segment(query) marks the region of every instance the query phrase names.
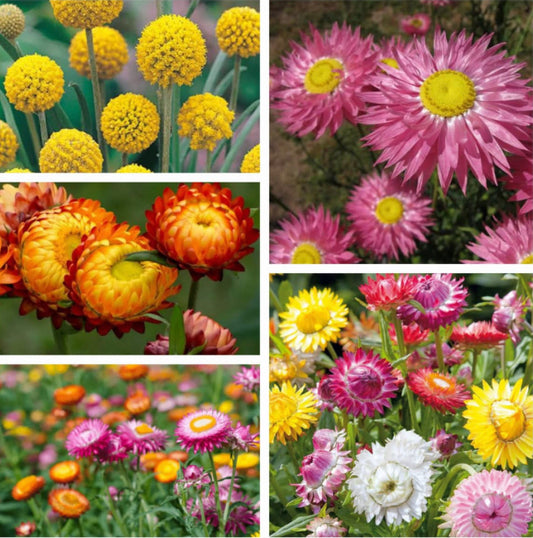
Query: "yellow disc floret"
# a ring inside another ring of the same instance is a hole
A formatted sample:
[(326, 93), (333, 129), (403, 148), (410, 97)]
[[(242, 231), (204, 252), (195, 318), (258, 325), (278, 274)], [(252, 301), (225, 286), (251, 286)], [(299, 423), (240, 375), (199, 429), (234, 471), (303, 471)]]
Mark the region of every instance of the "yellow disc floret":
[(4, 35), (8, 40), (13, 40), (21, 34), (25, 26), (25, 18), (24, 14), (20, 8), (13, 4), (4, 4), (0, 6), (0, 34)]
[(88, 173), (100, 173), (102, 170), (103, 158), (98, 145), (90, 135), (84, 132), (74, 129), (63, 129), (52, 134), (40, 152), (39, 161), (39, 165), (41, 173), (75, 173), (79, 172)]
[(117, 172), (115, 173), (152, 173), (152, 171), (140, 165), (136, 164), (130, 164), (125, 166), (124, 166), (115, 171)]
[[(129, 58), (127, 44), (121, 33), (114, 29), (109, 27), (97, 27), (93, 29), (93, 36), (97, 74), (100, 79), (106, 80), (112, 78), (122, 71)], [(69, 62), (71, 67), (84, 77), (90, 78), (91, 74), (89, 60), (86, 32), (81, 30), (72, 38), (69, 50)]]
[(0, 168), (14, 161), (19, 146), (16, 135), (9, 125), (5, 121), (0, 121)]
[(4, 83), (7, 97), (17, 110), (29, 113), (45, 111), (53, 107), (61, 98), (64, 92), (64, 79), (63, 72), (59, 65), (48, 57), (37, 54), (20, 57), (7, 71)]
[(120, 13), (123, 7), (123, 0), (50, 0), (55, 17), (65, 26), (88, 29), (107, 24), (114, 20)]
[(164, 15), (149, 24), (143, 31), (137, 46), (137, 60), (140, 71), (144, 78), (151, 83), (166, 87), (173, 83), (180, 85), (191, 85), (193, 80), (200, 75), (206, 62), (206, 48), (205, 41), (200, 30), (196, 24), (184, 17), (176, 15)]
[(6, 173), (32, 173), (31, 170), (24, 168), (14, 168), (3, 172)]
[(216, 34), (220, 48), (229, 56), (237, 55), (244, 58), (250, 57), (259, 54), (260, 50), (260, 15), (255, 9), (248, 7), (234, 7), (224, 12), (218, 20), (216, 28)]
[(206, 149), (210, 151), (214, 149), (218, 141), (224, 138), (230, 139), (232, 135), (231, 124), (234, 118), (234, 112), (229, 109), (227, 101), (221, 97), (207, 93), (203, 94), (191, 96), (182, 106), (179, 112), (177, 121), (179, 128), (179, 135), (183, 137), (187, 137), (191, 138), (190, 147), (195, 150)]
[(103, 135), (107, 143), (113, 148), (124, 153), (137, 153), (149, 147), (156, 139), (159, 133), (160, 119), (156, 106), (143, 96), (131, 93), (127, 93), (118, 96), (110, 101), (103, 110), (101, 118), (101, 126)]
[(343, 63), (333, 58), (323, 58), (314, 63), (307, 72), (304, 79), (304, 87), (309, 93), (316, 94), (328, 94), (333, 92), (338, 85), (342, 78)]
[(395, 197), (391, 196), (380, 199), (375, 208), (375, 214), (377, 218), (382, 224), (389, 225), (396, 224), (402, 218), (404, 211), (404, 207), (402, 201)]
[(315, 245), (309, 242), (302, 242), (294, 249), (291, 260), (291, 264), (320, 264), (322, 261), (322, 257), (320, 252)]
[(240, 173), (260, 173), (260, 146), (259, 144), (255, 146), (245, 155), (241, 164)]

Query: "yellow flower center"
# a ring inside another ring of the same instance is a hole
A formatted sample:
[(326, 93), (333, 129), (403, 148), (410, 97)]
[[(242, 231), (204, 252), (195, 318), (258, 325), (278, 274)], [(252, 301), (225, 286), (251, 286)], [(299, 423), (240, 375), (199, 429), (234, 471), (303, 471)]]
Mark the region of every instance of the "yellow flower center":
[(305, 334), (312, 334), (320, 331), (327, 326), (330, 320), (330, 314), (327, 308), (320, 306), (310, 306), (299, 314), (296, 320), (296, 325), (299, 331)]
[(112, 276), (118, 280), (125, 281), (129, 280), (133, 280), (139, 277), (144, 273), (144, 269), (141, 263), (133, 261), (122, 260), (112, 266), (111, 271)]
[(386, 197), (380, 200), (377, 205), (375, 210), (375, 214), (378, 220), (382, 223), (388, 225), (396, 224), (403, 216), (404, 208), (402, 201), (397, 198), (390, 196), (392, 197)]
[(73, 506), (77, 506), (79, 504), (79, 500), (78, 495), (67, 490), (62, 494), (61, 499), (62, 503)]
[(413, 18), (412, 20), (411, 18), (410, 24), (415, 27), (420, 28), (422, 25), (422, 21), (421, 19)]
[(500, 400), (492, 403), (490, 414), (490, 419), (496, 431), (498, 438), (503, 441), (512, 441), (520, 437), (525, 430), (526, 426), (526, 418), (521, 407), (515, 403), (507, 400)]
[(293, 416), (297, 409), (297, 404), (294, 399), (282, 393), (274, 393), (270, 395), (270, 414), (271, 422), (278, 422), (286, 420)]
[(343, 64), (339, 61), (333, 58), (324, 58), (316, 62), (310, 67), (305, 76), (304, 83), (304, 87), (309, 93), (316, 94), (324, 94), (331, 93), (338, 85), (341, 79), (342, 75)]
[(153, 433), (153, 429), (145, 423), (143, 423), (135, 428), (135, 431), (141, 435), (143, 435)]
[(61, 246), (61, 250), (58, 254), (58, 261), (62, 264), (60, 265), (66, 266), (67, 261), (71, 260), (73, 251), (80, 245), (81, 241), (81, 235), (74, 233), (70, 233), (66, 235)]
[(380, 60), (382, 61), (381, 62), (386, 64), (396, 69), (399, 69), (399, 66), (397, 61), (393, 58), (384, 58)]
[(198, 433), (207, 431), (213, 428), (217, 423), (216, 418), (210, 415), (203, 415), (196, 418), (191, 421), (190, 426), (191, 430)]
[(533, 253), (529, 255), (522, 259), (520, 263), (523, 264), (533, 264)]
[(322, 262), (321, 255), (317, 248), (313, 244), (309, 243), (302, 243), (297, 246), (293, 253), (291, 261), (292, 264), (318, 264)]
[(420, 89), (420, 97), (423, 105), (430, 113), (443, 117), (452, 117), (460, 115), (468, 111), (475, 103), (476, 93), (473, 81), (465, 74), (461, 72), (452, 70), (442, 70), (434, 73), (427, 78), (423, 83)]

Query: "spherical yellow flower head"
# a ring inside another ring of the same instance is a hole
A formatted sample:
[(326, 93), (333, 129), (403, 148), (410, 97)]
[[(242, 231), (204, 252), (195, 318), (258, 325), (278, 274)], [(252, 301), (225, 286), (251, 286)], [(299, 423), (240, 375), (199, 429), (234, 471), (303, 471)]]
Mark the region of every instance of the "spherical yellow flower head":
[(23, 31), (25, 26), (25, 18), (24, 14), (20, 8), (13, 4), (4, 4), (0, 6), (0, 34), (4, 35), (7, 39), (12, 40), (16, 39)]
[(500, 465), (504, 470), (507, 466), (512, 469), (520, 463), (526, 463), (527, 458), (532, 458), (533, 452), (533, 396), (528, 396), (528, 387), (522, 388), (521, 378), (512, 389), (508, 380), (497, 381), (493, 379), (491, 387), (483, 380), (483, 388), (473, 386), (473, 399), (465, 401), (466, 409), (463, 413), (463, 417), (467, 419), (465, 427), (470, 433), (468, 438), (484, 459), (491, 458), (491, 465)]
[(280, 335), (286, 345), (295, 350), (306, 352), (313, 352), (319, 349), (324, 349), (329, 342), (334, 342), (338, 339), (341, 329), (347, 325), (348, 309), (339, 297), (334, 294), (330, 289), (317, 290), (314, 286), (310, 291), (303, 290), (296, 296), (290, 297), (286, 312), (281, 312), (279, 317), (283, 319), (279, 326)]
[(216, 28), (216, 34), (220, 48), (229, 56), (237, 55), (246, 58), (259, 54), (260, 50), (260, 15), (255, 9), (248, 7), (234, 7), (224, 12), (218, 20)]
[(124, 166), (116, 170), (116, 173), (153, 173), (152, 171), (140, 165), (136, 164), (131, 164)]
[(124, 153), (137, 153), (147, 148), (157, 139), (160, 125), (160, 118), (156, 106), (143, 96), (130, 93), (126, 93), (118, 96), (110, 101), (103, 110), (101, 118), (101, 129), (106, 142), (113, 148)]
[(255, 146), (245, 155), (241, 164), (240, 173), (260, 173), (260, 146), (259, 144)]
[(62, 25), (77, 28), (90, 29), (107, 24), (114, 20), (120, 13), (123, 7), (123, 0), (50, 0), (55, 17)]
[(229, 139), (232, 135), (231, 124), (234, 118), (234, 112), (229, 110), (227, 101), (221, 97), (208, 93), (190, 96), (180, 109), (177, 120), (179, 128), (179, 135), (183, 137), (190, 137), (190, 149), (197, 150), (206, 149), (211, 151), (215, 148), (218, 141), (224, 138)]
[(5, 122), (0, 120), (0, 168), (14, 161), (16, 156), (16, 153), (19, 147), (16, 135), (9, 125)]
[[(97, 27), (93, 29), (93, 37), (95, 53), (96, 69), (99, 78), (105, 80), (110, 79), (120, 73), (128, 61), (129, 57), (127, 44), (123, 36), (115, 29), (108, 27)], [(90, 78), (91, 74), (86, 33), (83, 29), (73, 37), (69, 49), (69, 62), (71, 67), (84, 77)]]
[(63, 129), (52, 134), (41, 150), (39, 158), (39, 165), (41, 173), (98, 173), (102, 172), (103, 158), (98, 145), (90, 135), (76, 129)]
[(184, 17), (176, 15), (164, 15), (149, 24), (143, 31), (137, 46), (137, 60), (140, 71), (145, 79), (153, 84), (157, 84), (165, 88), (174, 83), (178, 85), (190, 85), (195, 78), (200, 75), (206, 62), (206, 48), (205, 41), (200, 30), (196, 24)]
[(177, 269), (168, 267), (149, 261), (130, 261), (125, 258), (131, 253), (150, 250), (149, 240), (141, 236), (139, 227), (130, 227), (126, 224), (105, 224), (99, 228), (95, 228), (79, 248), (74, 251), (69, 275), (65, 279), (65, 283), (69, 289), (69, 297), (81, 310), (86, 319), (86, 330), (97, 328), (100, 334), (105, 334), (113, 329), (118, 336), (133, 329), (143, 333), (145, 321), (150, 321), (145, 315), (170, 306), (165, 300), (179, 290), (173, 286), (178, 274)]
[(21, 57), (8, 68), (4, 83), (7, 98), (17, 110), (27, 113), (45, 111), (53, 107), (62, 98), (64, 91), (64, 80), (63, 71), (56, 62), (45, 56), (34, 54)]
[(303, 432), (303, 430), (308, 429), (313, 423), (317, 422), (319, 412), (316, 397), (303, 386), (298, 390), (289, 382), (282, 384), (281, 388), (275, 385), (270, 392), (270, 421), (269, 438), (271, 443), (276, 439), (285, 445), (288, 442), (296, 440)]
[(31, 170), (24, 168), (13, 168), (9, 170), (7, 170), (3, 173), (32, 173)]

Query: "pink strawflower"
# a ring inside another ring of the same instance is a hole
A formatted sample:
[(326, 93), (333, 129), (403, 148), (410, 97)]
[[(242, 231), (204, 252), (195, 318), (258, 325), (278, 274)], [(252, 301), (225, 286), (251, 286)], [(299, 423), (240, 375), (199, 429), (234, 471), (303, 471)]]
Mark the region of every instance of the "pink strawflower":
[[(402, 323), (402, 327), (403, 339), (405, 345), (415, 346), (420, 344), (424, 342), (428, 339), (430, 331), (426, 329), (427, 330), (423, 330), (415, 323), (411, 323), (407, 325)], [(396, 330), (394, 325), (392, 323), (389, 327), (389, 336), (391, 337), (391, 341), (395, 344), (397, 344)]]
[(317, 429), (313, 436), (313, 446), (315, 450), (327, 450), (340, 451), (344, 446), (346, 439), (346, 434), (345, 430), (340, 430), (340, 431), (328, 429)]
[(259, 389), (260, 383), (260, 371), (259, 367), (255, 366), (251, 366), (249, 367), (243, 366), (240, 371), (233, 375), (233, 379), (234, 383), (242, 385), (243, 389), (247, 391), (252, 392)]
[(357, 244), (370, 252), (378, 258), (390, 258), (397, 260), (401, 254), (408, 257), (416, 250), (416, 241), (427, 242), (426, 237), (433, 222), (430, 216), (432, 212), (430, 199), (418, 195), (410, 188), (403, 186), (400, 179), (391, 177), (388, 173), (379, 174), (374, 173), (362, 179), (361, 184), (353, 188), (350, 198), (345, 208), (349, 219), (352, 223), (350, 229), (354, 233)]
[[(450, 367), (461, 363), (464, 358), (464, 354), (462, 350), (455, 347), (450, 347), (447, 343), (443, 342), (441, 348), (443, 359), (445, 366)], [(428, 362), (427, 366), (435, 369), (438, 366), (437, 353), (435, 344), (431, 344), (422, 350)]]
[(124, 447), (129, 451), (135, 454), (141, 455), (150, 452), (156, 452), (164, 449), (166, 442), (168, 436), (166, 432), (139, 420), (129, 420), (118, 425), (116, 431)]
[(514, 289), (501, 299), (497, 293), (494, 299), (495, 309), (492, 316), (492, 322), (495, 328), (500, 331), (508, 334), (515, 345), (520, 341), (520, 332), (524, 323), (526, 308), (529, 302), (519, 297)]
[(454, 434), (450, 434), (446, 433), (444, 429), (440, 429), (436, 432), (435, 436), (429, 439), (431, 441), (433, 449), (439, 453), (442, 459), (447, 459), (451, 456), (457, 453), (457, 449), (463, 444), (458, 441), (458, 436)]
[(391, 406), (390, 399), (395, 396), (398, 388), (390, 363), (376, 354), (359, 348), (355, 353), (346, 352), (338, 359), (328, 375), (331, 379), (330, 389), (335, 403), (338, 407), (355, 416), (373, 416), (376, 410), (381, 414), (385, 413), (383, 408)]
[(421, 191), (436, 167), (442, 188), (446, 193), (455, 174), (462, 190), (465, 194), (469, 170), (485, 188), (488, 181), (496, 184), (496, 167), (509, 174), (510, 168), (505, 152), (525, 155), (526, 147), (521, 141), (528, 139), (528, 127), (532, 124), (530, 92), (527, 79), (521, 78), (518, 72), (525, 64), (517, 64), (501, 50), (503, 43), (489, 48), (492, 35), (485, 35), (476, 41), (464, 31), (452, 34), (448, 40), (444, 31), (436, 30), (432, 54), (423, 39), (414, 40), (412, 53), (406, 57), (396, 56), (399, 69), (383, 65), (384, 74), (377, 72), (370, 83), (381, 90), (364, 93), (364, 97), (369, 105), (361, 122), (374, 126), (373, 130), (365, 139), (372, 149), (383, 150), (377, 162), (393, 167), (393, 175), (404, 174), (404, 181), (417, 180), (417, 190)]
[(98, 458), (101, 463), (107, 463), (119, 461), (123, 460), (129, 456), (130, 452), (127, 446), (123, 443), (122, 438), (118, 435), (112, 433), (110, 437), (107, 445), (99, 454)]
[(258, 440), (259, 434), (250, 432), (251, 425), (245, 426), (238, 422), (236, 426), (230, 429), (227, 439), (228, 448), (231, 450), (248, 452), (251, 449), (258, 447)]
[(342, 523), (339, 519), (325, 515), (325, 517), (317, 517), (310, 522), (305, 528), (312, 533), (307, 535), (308, 537), (333, 538), (344, 536), (347, 529), (342, 527)]
[(515, 218), (504, 216), (500, 223), (496, 220), (496, 226), (492, 229), (487, 226), (485, 228), (485, 233), (482, 233), (475, 238), (475, 242), (467, 245), (468, 249), (481, 259), (478, 261), (472, 261), (466, 260), (465, 263), (505, 263), (518, 264), (520, 263), (529, 264), (533, 263), (533, 215), (531, 216), (522, 216)]
[(416, 322), (421, 328), (435, 330), (440, 327), (449, 325), (458, 319), (466, 305), (466, 299), (468, 292), (462, 285), (464, 278), (457, 280), (453, 279), (451, 274), (433, 274), (420, 277), (414, 293), (414, 299), (424, 307), (425, 313), (419, 310), (409, 303), (398, 307), (397, 314), (404, 323)]
[(443, 528), (451, 528), (452, 536), (473, 537), (483, 536), (506, 537), (516, 537), (526, 535), (529, 523), (533, 517), (532, 498), (525, 485), (519, 478), (509, 472), (492, 469), (471, 475), (460, 482), (443, 514), (444, 523), (439, 526)]
[(431, 18), (427, 14), (423, 13), (417, 13), (417, 14), (405, 16), (400, 19), (400, 27), (402, 31), (410, 35), (415, 36), (424, 36), (428, 31), (430, 27), (431, 23)]
[(521, 205), (518, 213), (522, 215), (533, 211), (533, 145), (531, 141), (527, 144), (528, 150), (526, 155), (514, 155), (509, 157), (509, 162), (511, 171), (509, 176), (502, 178), (505, 188), (510, 190), (517, 191), (509, 200), (521, 203)]
[(311, 207), (295, 215), (290, 215), (279, 222), (280, 228), (273, 231), (270, 236), (270, 263), (308, 264), (329, 263), (335, 264), (346, 263), (356, 263), (361, 260), (347, 250), (353, 244), (354, 240), (352, 231), (345, 232), (340, 223), (340, 216), (333, 217), (329, 211), (321, 206), (317, 208)]
[(457, 346), (463, 349), (488, 349), (502, 344), (508, 337), (507, 333), (500, 331), (494, 326), (492, 322), (482, 321), (478, 321), (466, 326), (454, 325), (450, 338)]
[(228, 415), (212, 409), (202, 409), (188, 414), (179, 421), (176, 428), (175, 433), (178, 442), (187, 450), (192, 450), (195, 452), (212, 452), (214, 448), (219, 448), (226, 444), (231, 430), (231, 421)]
[(211, 483), (211, 479), (208, 473), (204, 469), (193, 464), (190, 464), (182, 470), (183, 478), (178, 478), (174, 490), (176, 495), (180, 494), (180, 488), (186, 490), (190, 488), (201, 489), (206, 485)]
[(272, 108), (278, 111), (278, 120), (290, 133), (301, 137), (312, 132), (318, 139), (329, 128), (331, 136), (337, 131), (345, 119), (356, 125), (365, 106), (361, 93), (369, 75), (376, 68), (376, 54), (373, 49), (372, 36), (362, 38), (359, 26), (354, 31), (344, 23), (341, 27), (335, 22), (333, 27), (322, 35), (316, 28), (310, 25), (310, 36), (301, 33), (302, 46), (291, 41), (292, 50), (282, 58), (283, 68), (270, 74), (278, 79), (271, 87)]
[(331, 411), (335, 408), (335, 403), (333, 399), (333, 394), (331, 390), (332, 378), (326, 375), (322, 377), (318, 383), (315, 388), (311, 388), (310, 390), (315, 396), (317, 400), (317, 406), (323, 411), (327, 410)]
[(402, 305), (413, 299), (415, 290), (418, 283), (418, 277), (404, 274), (400, 275), (397, 279), (394, 275), (388, 275), (384, 276), (378, 274), (375, 281), (368, 277), (367, 283), (360, 286), (359, 290), (365, 297), (369, 310), (373, 311), (382, 310), (395, 310)]
[(377, 69), (382, 72), (386, 72), (381, 69), (380, 64), (384, 63), (394, 68), (398, 68), (398, 64), (395, 58), (398, 55), (405, 56), (412, 53), (412, 41), (405, 42), (400, 38), (396, 36), (388, 38), (383, 38), (379, 44), (380, 45), (374, 45), (378, 53), (378, 60)]
[(106, 447), (109, 441), (111, 434), (110, 427), (98, 419), (87, 419), (77, 426), (73, 428), (67, 437), (65, 446), (69, 454), (77, 458), (93, 456), (98, 456)]

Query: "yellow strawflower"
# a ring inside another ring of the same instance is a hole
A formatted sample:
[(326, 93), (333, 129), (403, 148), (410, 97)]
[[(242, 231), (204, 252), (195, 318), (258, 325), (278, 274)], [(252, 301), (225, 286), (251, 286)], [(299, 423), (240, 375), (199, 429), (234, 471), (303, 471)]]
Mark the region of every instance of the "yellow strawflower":
[(6, 173), (32, 173), (31, 170), (24, 168), (14, 168), (3, 172)]
[(91, 29), (111, 22), (119, 15), (123, 7), (123, 0), (50, 0), (51, 5), (56, 18), (62, 25), (76, 28)]
[[(127, 43), (121, 33), (114, 29), (109, 27), (97, 27), (93, 29), (93, 35), (96, 65), (96, 70), (99, 78), (105, 80), (112, 78), (122, 71), (129, 59)], [(71, 67), (84, 77), (90, 78), (91, 74), (88, 51), (86, 32), (83, 30), (73, 36), (69, 49), (69, 62)]]
[(115, 173), (153, 173), (152, 171), (140, 165), (136, 164), (130, 164), (125, 166), (124, 166), (115, 171), (117, 172)]
[(21, 57), (8, 68), (4, 83), (7, 98), (17, 110), (29, 113), (45, 111), (53, 107), (61, 98), (64, 92), (64, 80), (63, 71), (56, 62), (45, 56), (34, 54)]
[(0, 34), (4, 35), (7, 39), (12, 40), (16, 39), (22, 32), (25, 26), (25, 18), (24, 14), (20, 8), (13, 4), (4, 4), (0, 6)]
[(240, 173), (260, 173), (260, 146), (259, 144), (255, 146), (245, 155), (241, 164)]
[(0, 120), (0, 168), (14, 161), (16, 156), (16, 153), (19, 147), (16, 135), (9, 125), (5, 122)]
[(137, 46), (137, 60), (140, 72), (147, 81), (165, 88), (174, 83), (178, 85), (191, 85), (193, 80), (200, 75), (206, 62), (206, 48), (205, 41), (200, 30), (196, 24), (184, 17), (176, 15), (164, 15), (149, 24), (143, 31)]
[(188, 137), (191, 139), (190, 144), (191, 149), (195, 150), (206, 149), (210, 151), (214, 149), (219, 140), (225, 138), (229, 139), (232, 135), (231, 124), (234, 118), (234, 112), (229, 110), (227, 101), (221, 97), (208, 93), (190, 96), (182, 106), (178, 114), (177, 122), (179, 127), (179, 135), (183, 137)]
[(220, 48), (229, 56), (237, 55), (244, 58), (250, 57), (259, 54), (260, 50), (260, 15), (255, 9), (248, 7), (234, 7), (224, 12), (218, 20), (216, 28), (216, 34)]

